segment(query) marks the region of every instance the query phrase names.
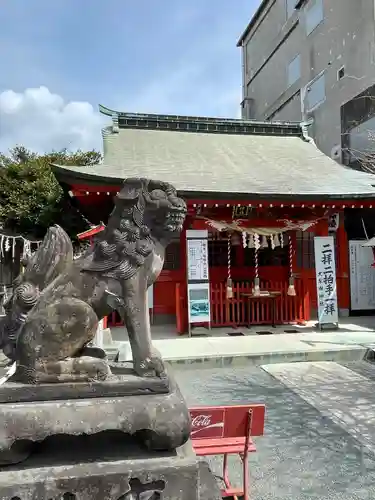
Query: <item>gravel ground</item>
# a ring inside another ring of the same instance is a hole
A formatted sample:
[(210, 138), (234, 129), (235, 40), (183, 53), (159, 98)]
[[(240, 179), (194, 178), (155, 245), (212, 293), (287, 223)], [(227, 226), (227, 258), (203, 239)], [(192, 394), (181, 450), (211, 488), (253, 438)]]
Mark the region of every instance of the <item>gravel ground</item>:
[[(258, 367), (232, 368), (205, 369), (188, 371), (175, 371), (176, 378), (189, 405), (207, 405), (252, 403), (265, 403), (267, 408), (265, 436), (257, 438), (257, 453), (252, 455), (250, 461), (252, 498), (259, 500), (277, 499), (282, 500), (361, 500), (375, 498), (375, 455), (362, 450), (361, 445), (344, 430), (327, 418), (292, 391)], [(375, 369), (370, 365), (362, 363), (350, 363), (345, 366), (366, 376), (375, 378)], [(231, 461), (231, 475), (234, 483), (240, 484), (240, 469), (239, 464), (235, 459)], [(213, 458), (211, 464), (215, 474), (220, 474), (219, 461)], [(375, 396), (371, 393), (368, 397), (375, 402)]]

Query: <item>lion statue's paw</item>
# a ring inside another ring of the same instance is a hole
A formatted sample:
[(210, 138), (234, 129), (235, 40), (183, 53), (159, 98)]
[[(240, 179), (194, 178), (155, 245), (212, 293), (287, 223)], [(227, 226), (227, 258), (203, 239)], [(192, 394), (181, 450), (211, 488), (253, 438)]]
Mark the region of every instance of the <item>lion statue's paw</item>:
[(166, 375), (165, 366), (160, 354), (160, 353), (153, 349), (152, 355), (142, 360), (134, 360), (134, 369), (137, 375), (144, 377), (163, 377)]

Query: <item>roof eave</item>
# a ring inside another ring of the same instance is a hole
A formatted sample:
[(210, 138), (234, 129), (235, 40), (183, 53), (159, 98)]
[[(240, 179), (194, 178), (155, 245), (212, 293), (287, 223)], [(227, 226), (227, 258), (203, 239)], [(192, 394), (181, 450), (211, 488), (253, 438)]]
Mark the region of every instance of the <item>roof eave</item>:
[(99, 111), (100, 113), (104, 115), (112, 117), (115, 114), (117, 114), (117, 112), (100, 104), (98, 105)]
[[(55, 176), (58, 181), (68, 184), (72, 184), (77, 183), (80, 181), (87, 181), (91, 184), (98, 185), (99, 183), (102, 185), (122, 185), (124, 179), (122, 178), (108, 177), (104, 175), (100, 175), (92, 173), (72, 170), (69, 167), (51, 163), (50, 165)], [(87, 167), (88, 171), (91, 167)]]
[[(301, 193), (277, 193), (273, 194), (265, 193), (246, 193), (230, 192), (208, 191), (199, 191), (179, 189), (179, 194), (188, 198), (207, 200), (214, 198), (218, 200), (225, 200), (232, 199), (239, 202), (244, 201), (248, 202), (249, 199), (263, 201), (288, 201), (292, 200), (309, 201), (315, 201), (330, 200), (334, 201), (349, 200), (371, 200), (375, 199), (375, 193), (340, 194), (314, 193), (315, 194)], [(87, 182), (88, 185), (99, 186), (121, 186), (125, 179), (114, 177), (107, 177), (103, 175), (93, 174), (86, 172), (78, 172), (70, 169), (70, 168), (55, 164), (50, 164), (58, 181), (66, 184), (83, 183)], [(88, 171), (91, 168), (87, 167)]]
[(245, 39), (260, 16), (266, 7), (270, 0), (263, 0), (251, 19), (244, 31), (240, 37), (237, 43), (237, 47), (241, 47), (243, 44), (244, 39)]
[(179, 190), (180, 194), (192, 197), (192, 195), (197, 198), (204, 200), (212, 199), (212, 195), (215, 194), (215, 199), (220, 200), (232, 199), (239, 202), (244, 201), (248, 202), (249, 199), (266, 202), (277, 201), (281, 202), (294, 200), (295, 201), (310, 201), (323, 202), (328, 200), (334, 202), (334, 201), (363, 200), (371, 200), (375, 199), (375, 193), (340, 194), (318, 193), (311, 194), (309, 193), (271, 193), (235, 193), (211, 191), (201, 192), (183, 191)]

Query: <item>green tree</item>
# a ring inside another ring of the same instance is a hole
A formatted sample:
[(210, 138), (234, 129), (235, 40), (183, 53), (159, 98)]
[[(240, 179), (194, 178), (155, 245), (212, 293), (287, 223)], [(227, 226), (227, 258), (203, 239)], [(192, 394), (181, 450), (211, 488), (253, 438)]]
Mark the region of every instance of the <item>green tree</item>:
[(51, 163), (66, 165), (91, 166), (101, 161), (101, 154), (95, 151), (86, 152), (79, 150), (75, 152), (64, 150), (41, 155), (32, 152), (21, 146), (17, 146), (5, 154), (0, 154), (0, 224), (3, 228), (8, 229), (15, 233), (31, 235), (38, 237), (43, 237), (48, 227), (56, 223), (61, 225), (74, 238), (77, 233), (87, 228), (88, 224), (68, 197), (63, 192), (50, 167)]

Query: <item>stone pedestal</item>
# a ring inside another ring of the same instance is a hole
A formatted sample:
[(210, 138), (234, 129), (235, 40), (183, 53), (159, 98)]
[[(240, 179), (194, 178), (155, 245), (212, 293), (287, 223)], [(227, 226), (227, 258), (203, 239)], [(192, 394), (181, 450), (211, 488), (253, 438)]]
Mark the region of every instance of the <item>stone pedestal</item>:
[(24, 500), (32, 498), (36, 500), (62, 499), (73, 500), (158, 500), (220, 500), (219, 492), (212, 489), (212, 485), (205, 486), (210, 473), (205, 464), (198, 462), (189, 442), (173, 451), (165, 452), (145, 452), (133, 441), (115, 434), (111, 436), (105, 434), (101, 436), (90, 436), (78, 439), (65, 436), (51, 439), (39, 446), (37, 452), (19, 466), (10, 466), (0, 470), (0, 498), (4, 500), (19, 499)]
[(0, 385), (0, 464), (19, 461), (16, 457), (12, 458), (12, 452), (24, 454), (27, 447), (53, 436), (62, 434), (72, 436), (91, 435), (106, 431), (118, 431), (137, 438), (145, 446), (151, 450), (172, 450), (181, 446), (188, 440), (190, 433), (190, 416), (185, 402), (172, 376), (161, 378), (142, 378), (137, 376), (129, 369), (120, 366), (116, 375), (104, 382), (27, 385), (11, 382)]
[(197, 459), (189, 442), (190, 418), (188, 410), (173, 377), (146, 379), (138, 377), (124, 367), (119, 367), (112, 380), (97, 383), (26, 385), (11, 382), (0, 386), (0, 496), (1, 500), (115, 500), (216, 500), (212, 488), (206, 486), (210, 473)]

